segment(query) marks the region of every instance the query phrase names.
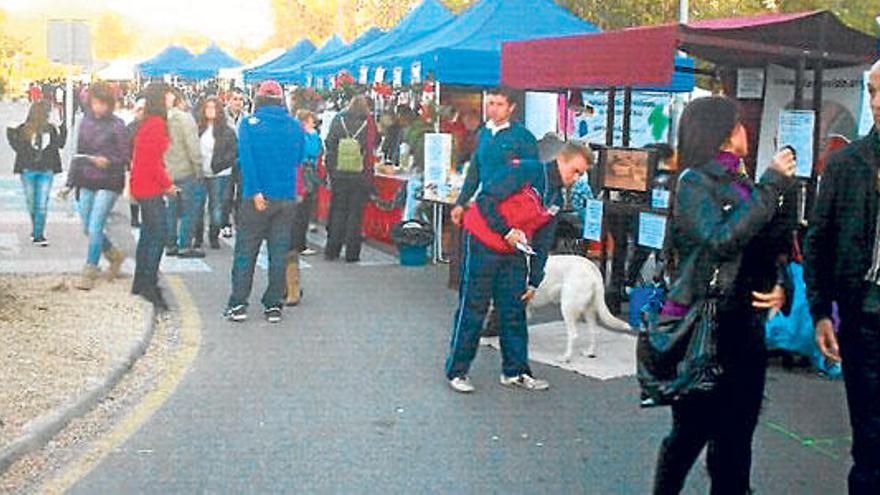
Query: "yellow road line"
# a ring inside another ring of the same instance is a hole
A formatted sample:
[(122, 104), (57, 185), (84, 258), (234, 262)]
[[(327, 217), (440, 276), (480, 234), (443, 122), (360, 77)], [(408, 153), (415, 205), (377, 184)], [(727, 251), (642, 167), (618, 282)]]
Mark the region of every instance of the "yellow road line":
[(156, 388), (152, 391), (125, 416), (123, 420), (106, 435), (94, 442), (83, 455), (62, 470), (60, 474), (45, 483), (39, 493), (52, 494), (61, 494), (68, 490), (87, 475), (111, 452), (115, 450), (151, 418), (156, 411), (171, 397), (197, 355), (199, 349), (201, 336), (201, 319), (191, 295), (180, 278), (175, 275), (167, 278), (171, 290), (180, 307), (181, 326), (179, 348), (169, 363), (167, 371)]

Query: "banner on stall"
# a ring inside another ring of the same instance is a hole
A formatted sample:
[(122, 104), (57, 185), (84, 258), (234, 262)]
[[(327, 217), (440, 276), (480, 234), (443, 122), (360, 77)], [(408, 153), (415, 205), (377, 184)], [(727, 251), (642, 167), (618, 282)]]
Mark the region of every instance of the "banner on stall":
[(384, 67), (377, 67), (375, 71), (375, 78), (374, 82), (376, 83), (383, 84), (385, 79), (385, 72), (386, 72)]
[(402, 67), (395, 67), (393, 70), (392, 80), (393, 87), (401, 87), (403, 83), (403, 71)]
[(590, 240), (598, 242), (602, 240), (602, 229), (604, 209), (604, 205), (603, 201), (594, 199), (588, 199), (586, 206), (586, 212), (584, 224), (584, 238)]
[[(663, 93), (633, 92), (630, 119), (630, 147), (643, 147), (649, 144), (660, 142), (667, 142), (670, 125), (670, 111), (673, 95)], [(565, 107), (560, 109), (560, 134), (568, 125), (567, 133), (570, 138), (585, 141), (604, 144), (606, 140), (607, 110), (608, 95), (606, 91), (583, 91), (583, 101), (594, 108), (593, 114), (572, 115)], [(622, 91), (617, 91), (615, 101), (614, 146), (623, 146), (624, 95)]]
[(811, 110), (785, 110), (780, 113), (777, 140), (779, 149), (789, 146), (795, 150), (796, 158), (796, 176), (800, 178), (810, 178), (812, 175), (814, 159), (814, 138), (815, 112)]
[(764, 95), (764, 88), (765, 76), (764, 67), (758, 68), (741, 68), (737, 70), (737, 99), (761, 99)]
[(369, 70), (367, 66), (361, 66), (359, 69), (358, 83), (361, 85), (367, 85), (368, 83), (368, 78)]
[[(865, 66), (824, 71), (822, 112), (820, 118), (820, 135), (819, 150), (824, 149), (830, 135), (840, 135), (852, 140), (856, 138), (858, 130)], [(780, 116), (783, 111), (794, 109), (795, 71), (780, 66), (769, 65), (766, 74), (765, 95), (760, 137), (758, 145), (757, 175), (759, 179), (781, 145), (778, 141)], [(813, 78), (812, 70), (805, 73), (804, 102), (805, 108), (812, 108)], [(801, 163), (801, 155), (798, 155), (799, 166), (807, 166)], [(810, 163), (811, 170), (814, 165)]]
[(424, 137), (424, 178), (423, 183), (425, 199), (441, 202), (449, 202), (450, 189), (449, 178), (449, 172), (452, 161), (452, 135), (445, 133), (427, 133)]

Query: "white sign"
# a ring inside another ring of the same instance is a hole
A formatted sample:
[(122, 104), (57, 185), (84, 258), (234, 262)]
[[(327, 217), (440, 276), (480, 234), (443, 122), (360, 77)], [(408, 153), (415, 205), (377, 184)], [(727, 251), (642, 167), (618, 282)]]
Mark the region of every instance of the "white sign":
[[(829, 136), (837, 134), (853, 140), (857, 137), (858, 124), (864, 71), (868, 69), (863, 66), (824, 71), (823, 94), (823, 102), (819, 125), (822, 131), (819, 146), (823, 150)], [(782, 111), (794, 108), (794, 87), (795, 71), (771, 64), (767, 69), (766, 78), (766, 86), (757, 161), (757, 179), (761, 176), (780, 146), (777, 141), (779, 118)], [(812, 108), (813, 80), (812, 70), (805, 73), (804, 104), (806, 108)]]
[(449, 189), (449, 172), (452, 162), (452, 135), (444, 133), (427, 133), (424, 137), (424, 195), (426, 199), (446, 202)]
[(740, 68), (737, 72), (737, 98), (742, 99), (759, 99), (763, 98), (764, 92), (765, 73), (763, 68)]
[(535, 136), (539, 139), (551, 132), (557, 132), (558, 96), (556, 93), (533, 92), (525, 92), (525, 127)]
[(403, 71), (402, 67), (395, 67), (393, 71), (393, 85), (394, 87), (398, 87), (402, 86), (402, 83)]
[(421, 83), (421, 63), (417, 61), (412, 64), (411, 71), (411, 80), (413, 84), (417, 84)]
[[(649, 144), (660, 142), (667, 142), (670, 124), (670, 108), (673, 95), (660, 93), (633, 92), (630, 119), (630, 147), (643, 147)], [(583, 96), (584, 102), (595, 108), (592, 115), (580, 115), (569, 120), (567, 132), (569, 137), (577, 140), (604, 144), (606, 140), (607, 108), (608, 95), (606, 91), (584, 91)], [(614, 145), (622, 147), (624, 99), (623, 91), (618, 91), (616, 95), (615, 112)]]
[(815, 112), (811, 110), (784, 110), (779, 117), (777, 144), (780, 149), (787, 146), (794, 148), (796, 155), (796, 176), (802, 178), (811, 178), (813, 168), (813, 134), (815, 122)]
[(313, 75), (311, 74), (307, 74), (306, 79), (306, 87), (312, 87), (314, 80)]
[(638, 244), (642, 246), (660, 250), (663, 248), (666, 230), (666, 225), (667, 219), (665, 216), (642, 212), (639, 215)]
[(385, 77), (385, 68), (383, 67), (377, 67), (375, 71), (375, 78), (374, 82), (381, 84), (384, 83)]
[(589, 240), (598, 241), (602, 241), (602, 228), (604, 205), (602, 200), (588, 199), (586, 206), (586, 216), (584, 224), (584, 238)]
[(363, 85), (367, 85), (368, 83), (368, 75), (369, 71), (367, 66), (361, 66), (359, 69), (359, 75), (358, 80), (359, 84)]

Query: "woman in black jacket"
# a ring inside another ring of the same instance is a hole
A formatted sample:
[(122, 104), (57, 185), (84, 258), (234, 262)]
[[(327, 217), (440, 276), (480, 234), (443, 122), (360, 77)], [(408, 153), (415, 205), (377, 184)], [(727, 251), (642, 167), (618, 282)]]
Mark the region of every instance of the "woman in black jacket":
[(785, 150), (777, 154), (759, 184), (755, 184), (743, 173), (742, 160), (749, 150), (746, 132), (739, 120), (737, 105), (725, 97), (695, 99), (684, 111), (679, 130), (679, 156), (682, 169), (673, 205), (670, 235), (675, 274), (663, 312), (666, 317), (681, 317), (705, 296), (714, 275), (722, 294), (718, 300), (716, 322), (718, 358), (723, 371), (716, 389), (708, 394), (684, 398), (672, 406), (673, 428), (662, 444), (657, 463), (654, 494), (680, 493), (691, 466), (708, 443), (708, 467), (712, 482), (712, 493), (747, 494), (750, 489), (751, 445), (762, 402), (766, 370), (766, 362), (763, 324), (769, 309), (781, 309), (789, 299), (784, 291), (786, 255), (790, 253), (791, 235), (795, 223), (781, 200), (792, 183), (795, 166), (793, 152)]
[(34, 245), (46, 247), (49, 243), (45, 237), (45, 227), (48, 211), (48, 206), (54, 175), (62, 172), (60, 150), (65, 145), (67, 134), (66, 126), (62, 123), (59, 128), (49, 122), (50, 106), (46, 101), (37, 101), (31, 105), (26, 121), (17, 128), (7, 128), (7, 138), (16, 155), (14, 166), (14, 174), (20, 174), (32, 224), (32, 234), (31, 239)]
[[(198, 122), (203, 169), (206, 179), (208, 194), (208, 208), (210, 220), (209, 235), (209, 242), (212, 249), (220, 249), (219, 235), (229, 215), (227, 209), (226, 196), (234, 166), (237, 160), (237, 138), (234, 130), (229, 126), (222, 103), (217, 97), (211, 96), (204, 100), (198, 113)], [(199, 230), (196, 236), (200, 238), (203, 231)]]

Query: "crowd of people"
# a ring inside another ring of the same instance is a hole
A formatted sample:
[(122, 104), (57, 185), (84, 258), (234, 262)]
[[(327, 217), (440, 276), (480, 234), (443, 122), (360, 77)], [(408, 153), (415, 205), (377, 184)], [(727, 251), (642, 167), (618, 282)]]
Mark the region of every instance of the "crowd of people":
[[(424, 165), (423, 142), (429, 121), (409, 107), (398, 107), (392, 118), (374, 120), (370, 99), (357, 95), (329, 124), (325, 142), (319, 137), (319, 117), (309, 109), (291, 108), (279, 83), (265, 80), (256, 90), (252, 112), (247, 112), (242, 92), (193, 96), (163, 83), (149, 83), (135, 106), (136, 118), (128, 127), (113, 112), (119, 97), (103, 83), (90, 85), (65, 190), (76, 197), (88, 248), (79, 288), (89, 290), (97, 282), (101, 255), (109, 261), (108, 277), (116, 278), (125, 257), (105, 231), (107, 216), (127, 187), (133, 200), (132, 221), (140, 226), (132, 291), (164, 311), (168, 308), (157, 281), (162, 256), (204, 257), (203, 238), (215, 250), (235, 226), (231, 289), (224, 316), (234, 322), (246, 321), (258, 255), (265, 242), (268, 252), (268, 284), (261, 300), (266, 321), (281, 322), (285, 307), (300, 303), (299, 256), (315, 254), (305, 240), (319, 187), (329, 182), (332, 191), (325, 259), (358, 262), (362, 248), (362, 212), (372, 189), (370, 178), (378, 156), (389, 157), (409, 147), (415, 171)], [(707, 297), (718, 302), (712, 317), (721, 376), (712, 393), (692, 395), (672, 406), (672, 429), (659, 448), (654, 493), (679, 493), (699, 453), (708, 445), (708, 467), (714, 493), (749, 493), (753, 438), (763, 400), (767, 365), (763, 326), (769, 310), (788, 311), (792, 297), (787, 271), (795, 227), (788, 194), (794, 181), (796, 158), (789, 148), (779, 151), (757, 182), (747, 176), (742, 165), (750, 146), (736, 102), (723, 96), (696, 99), (685, 108), (678, 130), (678, 150), (660, 146), (657, 151), (664, 162), (676, 155), (679, 173), (665, 179), (673, 191), (668, 236), (669, 289), (660, 316), (683, 319)], [(470, 114), (447, 120), (447, 131), (457, 134), (457, 154), (469, 162), (461, 195), (450, 219), (464, 228), (459, 296), (444, 373), (450, 387), (461, 394), (476, 391), (468, 376), (491, 303), (500, 321), (501, 385), (529, 390), (547, 390), (550, 383), (533, 375), (528, 363), (527, 305), (541, 284), (567, 190), (587, 174), (594, 160), (589, 148), (571, 143), (560, 146), (549, 161), (540, 159), (536, 138), (514, 119), (517, 104), (510, 90), (500, 87), (488, 93), (484, 127)], [(870, 91), (876, 129), (867, 137), (830, 157), (806, 238), (806, 277), (818, 344), (829, 360), (843, 361), (853, 432), (853, 467), (849, 481), (851, 493), (877, 493), (880, 488), (880, 254), (877, 169), (880, 165), (880, 62), (870, 72)], [(23, 124), (8, 131), (32, 220), (32, 243), (46, 246), (46, 212), (53, 176), (63, 170), (59, 150), (66, 144), (67, 128), (51, 120), (51, 104), (36, 97)], [(832, 323), (832, 303), (836, 303), (841, 322), (839, 333)], [(521, 198), (513, 213), (505, 205), (514, 198)]]

